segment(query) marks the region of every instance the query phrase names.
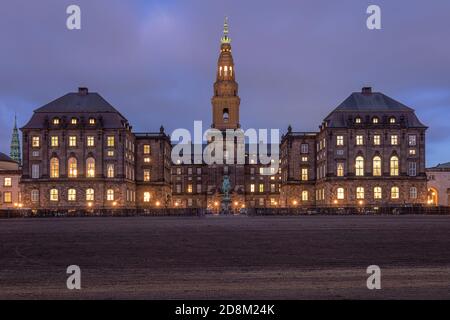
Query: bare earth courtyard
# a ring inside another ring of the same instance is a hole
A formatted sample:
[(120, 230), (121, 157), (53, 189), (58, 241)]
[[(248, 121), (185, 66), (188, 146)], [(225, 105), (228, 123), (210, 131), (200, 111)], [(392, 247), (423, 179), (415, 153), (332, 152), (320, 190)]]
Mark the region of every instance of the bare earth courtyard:
[[(0, 221), (0, 299), (94, 299), (312, 299), (450, 299), (450, 217), (438, 216), (401, 216), (367, 217), (347, 216), (279, 217), (216, 216), (199, 218), (171, 217), (13, 219)], [(74, 264), (80, 266), (82, 274), (82, 289), (70, 291), (66, 287), (66, 267)], [(366, 267), (377, 264), (382, 270), (382, 290), (368, 290), (366, 286)]]

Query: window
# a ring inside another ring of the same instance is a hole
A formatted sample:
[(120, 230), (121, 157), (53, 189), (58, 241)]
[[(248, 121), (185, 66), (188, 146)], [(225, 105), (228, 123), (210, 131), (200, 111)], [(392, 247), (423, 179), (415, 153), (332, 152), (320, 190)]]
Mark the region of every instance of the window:
[(337, 167), (336, 171), (338, 172), (336, 172), (338, 177), (343, 177), (344, 175), (344, 163), (340, 162), (337, 163)]
[(356, 176), (364, 176), (364, 158), (361, 156), (357, 156), (355, 162), (355, 171)]
[(107, 201), (114, 201), (114, 190), (112, 189), (108, 189), (107, 192)]
[(39, 151), (32, 151), (32, 156), (35, 157), (39, 157), (40, 153)]
[(39, 146), (40, 148), (40, 137), (38, 136), (33, 136), (32, 139), (32, 147), (38, 148)]
[(396, 135), (391, 135), (391, 145), (398, 145), (398, 136)]
[(390, 175), (393, 176), (398, 176), (399, 174), (399, 160), (397, 156), (392, 156), (390, 159)]
[(144, 192), (144, 194), (143, 201), (148, 203), (148, 201), (149, 203), (151, 199), (151, 195), (150, 192)]
[(11, 203), (12, 201), (12, 196), (11, 192), (7, 191), (9, 192), (4, 192), (3, 195), (4, 199), (3, 202), (6, 203)]
[(379, 135), (374, 135), (373, 138), (373, 144), (377, 146), (381, 145), (381, 136)]
[(72, 147), (76, 147), (77, 145), (77, 137), (75, 136), (69, 136), (69, 146)]
[(57, 202), (59, 199), (58, 189), (51, 189), (50, 192), (50, 201)]
[(340, 149), (338, 150), (336, 150), (336, 155), (339, 156), (343, 156), (344, 154), (344, 150)]
[(86, 161), (86, 177), (90, 178), (94, 178), (95, 176), (95, 159), (92, 157), (88, 157)]
[(76, 189), (69, 189), (68, 192), (68, 201), (76, 201)]
[(363, 200), (364, 198), (364, 187), (357, 187), (356, 194), (356, 198), (359, 200)]
[(381, 157), (377, 156), (376, 155), (373, 159), (373, 176), (380, 176), (382, 175), (381, 170), (382, 165), (381, 161)]
[(364, 137), (361, 135), (357, 135), (356, 138), (356, 145), (364, 145)]
[(344, 137), (342, 136), (337, 136), (336, 139), (336, 145), (339, 146), (343, 146), (344, 144)]
[(307, 181), (308, 179), (308, 169), (306, 168), (302, 168), (301, 171), (301, 180), (303, 181)]
[(302, 190), (302, 201), (308, 201), (309, 195), (308, 191), (304, 190), (303, 192)]
[(193, 189), (193, 188), (192, 184), (188, 184), (187, 187), (187, 191), (188, 193), (192, 193)]
[(394, 186), (394, 187), (391, 188), (391, 199), (399, 199), (399, 188)]
[(255, 192), (255, 184), (250, 184), (250, 192), (253, 192), (251, 193)]
[(114, 136), (108, 136), (107, 139), (107, 147), (114, 147), (115, 143), (115, 141)]
[(192, 167), (188, 167), (188, 175), (192, 175)]
[(408, 165), (408, 172), (409, 176), (416, 176), (417, 174), (417, 163), (415, 162), (409, 162)]
[(76, 125), (78, 123), (78, 119), (76, 118), (71, 118), (71, 123), (72, 125)]
[(95, 118), (89, 118), (89, 124), (91, 125), (95, 125), (96, 122)]
[(409, 149), (409, 155), (413, 156), (416, 155), (416, 149)]
[(94, 136), (87, 136), (87, 146), (90, 147), (94, 147), (95, 145), (95, 141)]
[(196, 187), (196, 191), (197, 193), (201, 193), (202, 191), (202, 185), (201, 184), (197, 184)]
[(151, 152), (150, 145), (146, 144), (147, 145), (144, 145), (143, 149), (143, 153), (147, 155), (149, 155)]
[(4, 186), (7, 187), (11, 187), (12, 185), (12, 179), (9, 177), (5, 177), (4, 180)]
[(50, 178), (59, 178), (59, 159), (55, 157), (52, 157), (50, 161)]
[(31, 191), (31, 201), (34, 202), (38, 202), (39, 200), (39, 190), (35, 189)]
[(60, 119), (58, 118), (54, 118), (52, 122), (53, 122), (54, 125), (59, 125), (60, 123)]
[(264, 192), (264, 184), (259, 184), (259, 191), (260, 193)]
[(418, 196), (417, 189), (416, 187), (415, 187), (411, 187), (410, 190), (410, 199), (417, 199), (417, 194)]
[(58, 147), (59, 145), (59, 137), (57, 136), (51, 136), (51, 147)]
[(110, 157), (114, 157), (114, 151), (112, 150), (108, 150), (107, 152), (107, 156)]
[(338, 200), (342, 200), (345, 199), (345, 193), (344, 188), (338, 188), (337, 191), (337, 198)]
[(307, 162), (308, 161), (308, 157), (307, 156), (303, 156), (302, 158), (301, 156), (301, 161), (303, 162)]
[(417, 140), (416, 135), (409, 135), (408, 140), (409, 146), (416, 146)]
[(181, 193), (181, 186), (182, 185), (178, 184), (176, 186), (176, 191), (177, 193)]
[(362, 120), (360, 117), (356, 117), (355, 119), (355, 123), (357, 124), (361, 124)]
[(378, 124), (379, 122), (379, 118), (377, 117), (373, 117), (372, 120), (373, 125), (374, 124)]
[(380, 187), (374, 187), (374, 199), (378, 200), (382, 199), (382, 188)]
[(76, 178), (77, 176), (77, 159), (73, 157), (70, 157), (68, 161), (68, 176), (71, 178)]
[(38, 164), (32, 164), (32, 178), (34, 179), (38, 179), (40, 176), (40, 165)]
[(309, 151), (309, 145), (307, 144), (301, 144), (301, 153), (303, 154), (307, 154)]
[(144, 181), (148, 182), (149, 180), (150, 182), (150, 169), (145, 169), (144, 172)]
[(391, 124), (395, 124), (396, 122), (396, 118), (394, 117), (390, 117), (389, 120), (390, 125)]
[(94, 201), (95, 192), (93, 188), (90, 188), (86, 189), (86, 201)]
[(107, 164), (107, 178), (114, 178), (115, 175), (114, 164)]
[(151, 160), (150, 157), (144, 157), (144, 163), (150, 163)]

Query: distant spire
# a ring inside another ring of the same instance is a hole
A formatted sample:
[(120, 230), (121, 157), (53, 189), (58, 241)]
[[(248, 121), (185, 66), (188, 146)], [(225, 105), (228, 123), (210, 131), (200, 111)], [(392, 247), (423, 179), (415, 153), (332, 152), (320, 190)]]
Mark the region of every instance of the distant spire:
[(21, 159), (20, 144), (19, 135), (17, 127), (17, 118), (15, 113), (14, 121), (14, 125), (10, 149), (10, 157), (15, 161), (21, 164)]
[(223, 44), (227, 44), (231, 43), (231, 37), (230, 39), (228, 35), (229, 33), (229, 28), (228, 21), (228, 17), (225, 17), (224, 25), (223, 36), (221, 39), (221, 43)]

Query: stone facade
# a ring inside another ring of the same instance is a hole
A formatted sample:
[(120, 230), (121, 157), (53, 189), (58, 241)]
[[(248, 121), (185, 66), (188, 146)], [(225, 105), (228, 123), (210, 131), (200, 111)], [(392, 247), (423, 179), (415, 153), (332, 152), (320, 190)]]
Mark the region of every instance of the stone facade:
[(0, 209), (5, 209), (18, 208), (22, 206), (21, 191), (19, 186), (19, 182), (21, 174), (21, 170), (19, 169), (19, 165), (16, 161), (4, 154), (0, 152)]
[(428, 185), (428, 205), (450, 206), (450, 163), (443, 163), (445, 164), (440, 164), (432, 168), (427, 169)]

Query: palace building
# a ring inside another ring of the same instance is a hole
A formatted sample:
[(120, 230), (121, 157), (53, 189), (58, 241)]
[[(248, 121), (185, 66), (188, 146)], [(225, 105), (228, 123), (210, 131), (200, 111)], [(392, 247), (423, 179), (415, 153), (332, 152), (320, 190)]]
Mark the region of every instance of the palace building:
[[(179, 207), (218, 208), (222, 197), (222, 183), (225, 175), (229, 177), (231, 184), (231, 202), (234, 209), (260, 207), (371, 206), (422, 204), (427, 202), (427, 180), (425, 168), (425, 133), (427, 128), (416, 117), (414, 110), (370, 88), (352, 94), (325, 118), (318, 132), (296, 132), (290, 126), (279, 144), (280, 168), (269, 175), (263, 173), (264, 166), (248, 156), (247, 144), (245, 163), (236, 164), (172, 163), (171, 153), (174, 146), (162, 126), (158, 132), (135, 133), (127, 119), (98, 93), (91, 92), (86, 88), (79, 88), (78, 92), (69, 93), (35, 110), (29, 122), (22, 127), (23, 169), (21, 180), (21, 196), (24, 207), (34, 209), (135, 208), (174, 208)], [(226, 21), (220, 47), (212, 100), (212, 128), (222, 131), (241, 128), (239, 90)]]

